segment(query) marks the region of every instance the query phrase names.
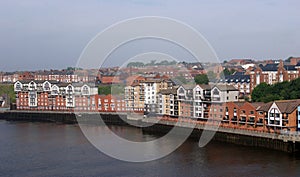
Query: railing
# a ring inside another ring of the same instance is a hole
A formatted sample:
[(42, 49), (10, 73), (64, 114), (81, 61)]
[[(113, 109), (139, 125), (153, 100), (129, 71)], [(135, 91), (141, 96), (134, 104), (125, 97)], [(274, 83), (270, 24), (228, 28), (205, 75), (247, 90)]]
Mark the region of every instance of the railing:
[[(149, 118), (142, 120), (145, 122), (152, 122), (155, 121), (156, 123), (158, 118), (160, 122), (160, 123), (170, 125), (175, 125), (194, 128), (195, 127), (199, 129), (204, 129), (204, 127), (208, 128), (211, 127), (215, 127), (212, 129), (218, 128), (217, 131), (222, 132), (239, 134), (243, 135), (260, 137), (276, 139), (283, 140), (284, 142), (291, 141), (296, 142), (294, 141), (300, 142), (300, 132), (280, 131), (275, 131), (267, 132), (270, 130), (259, 128), (261, 129), (259, 129), (252, 127), (248, 127), (236, 125), (225, 124), (219, 123), (223, 121), (221, 120), (210, 121), (208, 120), (204, 121), (200, 121), (196, 119), (186, 118), (181, 117), (179, 118), (171, 118), (166, 116), (163, 116), (154, 118)], [(195, 126), (191, 126), (192, 124), (196, 124)]]

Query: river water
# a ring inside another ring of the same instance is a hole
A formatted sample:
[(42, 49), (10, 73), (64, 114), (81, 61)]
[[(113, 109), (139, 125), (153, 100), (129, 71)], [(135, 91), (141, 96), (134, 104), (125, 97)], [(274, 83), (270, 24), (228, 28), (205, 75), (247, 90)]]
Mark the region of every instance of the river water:
[[(78, 125), (70, 125), (50, 123), (10, 122), (0, 120), (0, 176), (114, 176), (216, 176), (300, 176), (300, 158), (281, 152), (259, 148), (248, 147), (216, 142), (211, 142), (203, 148), (198, 148), (198, 141), (195, 139), (189, 139), (175, 151), (166, 157), (153, 161), (141, 163), (133, 163), (121, 161), (110, 157), (97, 150), (85, 137), (82, 133)], [(139, 129), (131, 127), (111, 126), (111, 128), (118, 134), (127, 136), (138, 141), (147, 141), (157, 138), (153, 135), (145, 134)]]

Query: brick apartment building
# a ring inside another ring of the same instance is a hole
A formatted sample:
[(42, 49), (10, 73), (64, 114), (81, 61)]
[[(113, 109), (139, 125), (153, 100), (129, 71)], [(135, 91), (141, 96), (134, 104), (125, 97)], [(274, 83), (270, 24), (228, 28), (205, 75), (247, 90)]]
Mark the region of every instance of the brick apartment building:
[(76, 110), (81, 111), (97, 111), (96, 102), (96, 96), (98, 93), (98, 89), (90, 84), (85, 84), (81, 83), (73, 84), (61, 83), (50, 81), (17, 81), (14, 85), (14, 90), (16, 94), (16, 103), (17, 109), (26, 110), (51, 110), (72, 111)]
[(278, 63), (267, 64), (264, 66), (265, 65), (260, 65), (249, 72), (250, 78), (250, 86), (251, 92), (259, 84), (264, 82), (268, 84), (274, 84), (279, 82), (288, 81), (294, 80), (300, 76), (300, 62), (296, 65), (284, 65), (283, 60)]
[(97, 109), (100, 112), (125, 112), (126, 110), (126, 106), (124, 98), (120, 96), (114, 96), (110, 94), (108, 95), (96, 95)]
[(280, 100), (282, 101), (277, 101), (266, 103), (260, 103), (238, 102), (229, 102), (222, 104), (225, 109), (225, 114), (223, 118), (222, 123), (226, 125), (226, 124), (232, 127), (237, 127), (260, 130), (271, 132), (285, 130), (291, 131), (295, 131), (299, 130), (300, 126), (300, 100)]

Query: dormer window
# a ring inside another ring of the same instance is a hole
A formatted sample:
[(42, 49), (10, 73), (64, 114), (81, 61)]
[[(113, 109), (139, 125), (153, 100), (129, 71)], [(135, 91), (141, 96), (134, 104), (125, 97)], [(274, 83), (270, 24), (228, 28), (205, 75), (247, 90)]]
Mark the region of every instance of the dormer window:
[(59, 94), (59, 90), (58, 86), (54, 85), (53, 87), (52, 85), (52, 89), (51, 94), (54, 95), (58, 95)]
[(214, 89), (213, 94), (215, 95), (219, 95), (219, 93), (218, 89)]
[(29, 90), (35, 90), (36, 88), (36, 83), (32, 81), (32, 82), (29, 83)]
[(16, 82), (15, 87), (15, 91), (21, 91), (22, 89), (22, 84), (20, 82)]
[(72, 94), (73, 90), (74, 92), (73, 86), (69, 85), (68, 85), (66, 89), (66, 91), (68, 94)]
[(83, 86), (82, 90), (82, 94), (85, 95), (89, 95), (89, 87), (85, 85), (86, 86)]
[(181, 88), (179, 89), (179, 93), (183, 93), (184, 95), (184, 90), (185, 89)]
[(51, 87), (49, 82), (47, 80), (44, 84), (43, 89), (44, 87), (44, 91), (50, 91), (50, 87)]

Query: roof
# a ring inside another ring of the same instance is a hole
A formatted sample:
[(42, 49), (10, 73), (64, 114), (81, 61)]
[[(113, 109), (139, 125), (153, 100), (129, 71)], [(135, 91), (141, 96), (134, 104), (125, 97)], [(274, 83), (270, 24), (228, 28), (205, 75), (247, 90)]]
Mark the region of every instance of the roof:
[(250, 75), (237, 74), (235, 75), (229, 75), (225, 76), (225, 79), (220, 79), (220, 82), (227, 83), (235, 82), (236, 83), (246, 83), (244, 82), (250, 83)]
[(244, 75), (245, 72), (239, 72), (237, 71), (235, 72), (231, 75), (236, 75), (234, 76), (240, 75)]
[[(265, 66), (261, 65), (258, 66), (263, 70), (261, 71), (277, 71), (278, 69), (278, 65), (280, 64), (276, 63), (274, 64), (266, 64)], [(283, 65), (284, 69), (289, 71), (293, 71), (297, 70), (294, 65)]]
[(259, 102), (252, 102), (254, 103), (249, 103), (257, 109), (266, 104), (267, 103)]
[[(20, 82), (23, 84), (27, 84), (33, 81), (33, 82), (37, 83), (37, 84), (46, 82), (46, 80), (18, 80), (18, 81), (15, 81), (18, 82), (19, 81)], [(49, 80), (50, 81), (47, 80), (49, 83), (54, 84), (58, 84), (58, 82), (57, 81)]]
[(101, 82), (104, 84), (116, 83), (120, 83), (121, 82), (118, 76), (104, 76), (101, 78)]
[(239, 107), (241, 107), (247, 102), (241, 101), (234, 101), (236, 102), (232, 102)]
[(261, 71), (277, 71), (278, 69), (278, 64), (266, 64), (265, 66), (261, 65), (258, 66), (263, 70)]
[(234, 87), (235, 86), (223, 84), (222, 85), (218, 84), (218, 85), (213, 86), (216, 87), (220, 90), (223, 91), (237, 91), (239, 90)]
[(275, 103), (278, 107), (281, 113), (291, 113), (298, 107), (300, 103), (300, 99), (296, 99), (298, 100), (284, 100), (274, 101)]
[(207, 90), (211, 90), (212, 86), (207, 84), (198, 84), (202, 89)]
[(135, 83), (130, 84), (130, 86), (134, 87), (139, 86), (141, 85), (137, 82), (133, 82)]
[(261, 111), (268, 112), (269, 109), (273, 103), (274, 102), (267, 102), (269, 103), (265, 103), (260, 105), (256, 108), (256, 110)]
[(291, 71), (297, 70), (294, 65), (284, 65), (285, 70), (289, 71), (293, 70)]
[[(67, 87), (65, 86), (71, 85), (75, 87), (80, 87), (84, 85), (87, 85), (91, 87), (95, 87), (95, 83), (85, 83), (81, 82), (73, 83), (60, 82), (49, 80), (50, 81), (46, 80), (53, 85), (56, 85), (62, 87)], [(47, 81), (39, 80), (20, 80), (22, 81), (18, 81), (21, 82), (23, 84), (28, 84), (32, 81), (38, 84), (41, 84)]]
[(195, 88), (195, 85), (193, 84), (184, 84), (182, 85), (186, 90), (193, 89)]

